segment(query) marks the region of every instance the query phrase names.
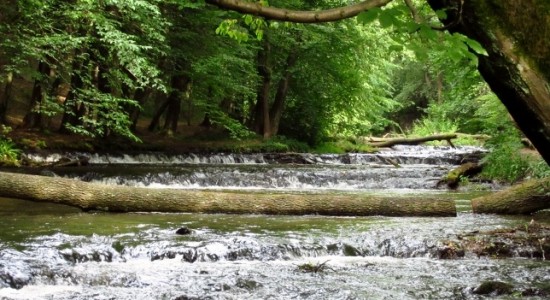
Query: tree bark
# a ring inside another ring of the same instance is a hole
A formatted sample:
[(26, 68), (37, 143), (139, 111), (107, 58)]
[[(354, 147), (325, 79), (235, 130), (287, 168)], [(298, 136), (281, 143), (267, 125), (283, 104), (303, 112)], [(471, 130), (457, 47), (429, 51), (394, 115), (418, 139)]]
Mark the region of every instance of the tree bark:
[(247, 14), (258, 15), (274, 20), (283, 21), (288, 21), (298, 23), (316, 23), (336, 21), (353, 17), (366, 10), (377, 7), (381, 7), (393, 1), (394, 0), (368, 0), (344, 7), (330, 9), (317, 11), (297, 11), (264, 6), (258, 3), (252, 2), (246, 2), (242, 0), (206, 0), (207, 3), (223, 8), (228, 9)]
[(72, 179), (0, 172), (0, 196), (43, 202), (51, 202), (73, 206), (88, 210), (99, 210), (115, 212), (177, 212), (200, 213), (261, 214), (292, 215), (302, 215), (306, 214), (360, 216), (375, 215), (398, 216), (457, 216), (454, 200), (435, 197), (374, 196), (345, 194), (340, 195), (330, 194), (247, 193), (191, 190), (137, 188), (88, 183)]
[(472, 200), (473, 213), (519, 214), (529, 214), (541, 210), (550, 208), (550, 178), (536, 180), (531, 180), (502, 191), (491, 194), (487, 196), (479, 197)]

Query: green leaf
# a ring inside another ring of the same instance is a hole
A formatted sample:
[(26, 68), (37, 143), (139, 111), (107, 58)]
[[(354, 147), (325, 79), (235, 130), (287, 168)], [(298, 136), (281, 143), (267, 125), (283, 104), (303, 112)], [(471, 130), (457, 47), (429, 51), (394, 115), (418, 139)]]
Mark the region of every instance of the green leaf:
[(429, 40), (436, 41), (438, 37), (438, 33), (437, 32), (426, 25), (421, 25), (420, 28), (419, 32), (420, 36), (424, 38)]
[(481, 55), (488, 56), (488, 54), (487, 52), (480, 43), (472, 39), (468, 38), (466, 40), (465, 38), (465, 43), (476, 53)]
[(381, 11), (381, 9), (379, 8), (374, 8), (367, 11), (362, 12), (357, 16), (357, 20), (361, 23), (363, 24), (367, 24), (372, 22), (377, 19)]
[(442, 20), (447, 19), (447, 14), (445, 10), (438, 10), (436, 11), (435, 12), (437, 17)]
[(382, 12), (379, 17), (379, 20), (380, 24), (383, 28), (387, 28), (393, 25), (394, 23), (394, 19), (393, 15), (388, 13)]
[(253, 21), (253, 19), (252, 15), (248, 15), (250, 14), (244, 16), (244, 21), (246, 25), (250, 25)]
[(403, 45), (395, 44), (396, 45), (391, 45), (389, 48), (390, 51), (399, 52), (401, 52), (403, 49), (404, 48)]

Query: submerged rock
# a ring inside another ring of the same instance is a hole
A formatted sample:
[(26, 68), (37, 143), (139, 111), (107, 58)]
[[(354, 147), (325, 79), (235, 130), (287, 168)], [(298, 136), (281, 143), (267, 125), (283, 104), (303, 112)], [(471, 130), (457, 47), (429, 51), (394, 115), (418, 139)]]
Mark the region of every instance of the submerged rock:
[(484, 256), (496, 258), (516, 257), (533, 258), (545, 260), (550, 259), (550, 227), (536, 223), (536, 226), (531, 223), (525, 225), (512, 228), (507, 228), (484, 232), (476, 232), (458, 236), (459, 242), (462, 248), (479, 256)]
[(236, 286), (247, 290), (253, 290), (263, 286), (262, 285), (262, 284), (254, 280), (239, 278), (238, 280), (237, 278)]
[(489, 295), (494, 296), (507, 294), (511, 294), (513, 291), (513, 285), (504, 282), (498, 281), (486, 281), (482, 283), (478, 287), (474, 289), (473, 293), (475, 294), (482, 295)]
[(192, 230), (186, 227), (181, 227), (183, 228), (179, 228), (176, 232), (176, 234), (181, 235), (187, 235), (192, 234)]

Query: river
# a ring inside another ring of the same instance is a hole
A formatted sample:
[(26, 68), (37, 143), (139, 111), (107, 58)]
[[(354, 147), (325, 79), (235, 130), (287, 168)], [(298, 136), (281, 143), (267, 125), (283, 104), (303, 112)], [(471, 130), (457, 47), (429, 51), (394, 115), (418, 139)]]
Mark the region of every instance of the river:
[[(0, 198), (0, 299), (487, 299), (473, 292), (483, 281), (502, 281), (514, 286), (514, 293), (499, 298), (546, 299), (538, 292), (550, 283), (550, 262), (517, 256), (504, 259), (493, 259), (468, 253), (458, 259), (443, 259), (441, 250), (447, 241), (454, 241), (466, 233), (525, 225), (533, 218), (472, 214), (469, 207), (470, 198), (500, 188), (490, 184), (477, 186), (475, 190), (452, 192), (436, 187), (438, 179), (479, 148), (398, 147), (396, 151), (377, 154), (317, 155), (299, 155), (289, 159), (267, 154), (243, 155), (166, 155), (158, 154), (92, 155), (88, 167), (49, 169), (47, 174), (110, 184), (187, 189), (206, 188), (210, 189), (269, 190), (281, 190), (293, 192), (324, 191), (331, 193), (357, 192), (438, 194), (456, 200), (459, 216), (450, 218), (386, 217), (382, 216), (364, 217), (290, 216), (143, 213), (117, 214), (100, 212), (84, 213), (74, 208), (57, 205)], [(58, 159), (55, 155), (33, 155), (35, 160), (52, 161)], [(539, 222), (550, 225), (550, 218), (540, 218)], [(182, 228), (188, 229), (190, 234), (176, 234)]]

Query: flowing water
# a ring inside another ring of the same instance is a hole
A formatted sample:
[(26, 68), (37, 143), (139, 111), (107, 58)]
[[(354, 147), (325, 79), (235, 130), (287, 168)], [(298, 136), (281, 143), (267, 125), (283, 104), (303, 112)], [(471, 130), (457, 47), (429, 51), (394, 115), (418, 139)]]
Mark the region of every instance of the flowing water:
[[(468, 200), (487, 191), (450, 192), (435, 188), (439, 178), (476, 149), (472, 148), (457, 149), (420, 147), (402, 147), (398, 151), (371, 155), (298, 155), (290, 159), (266, 155), (163, 156), (158, 154), (114, 156), (93, 155), (90, 166), (79, 168), (53, 168), (44, 173), (112, 184), (173, 188), (249, 189), (251, 193), (258, 189), (307, 191), (323, 189), (331, 192), (370, 191), (400, 193), (436, 193), (455, 199), (460, 212), (457, 217), (445, 218), (346, 217), (139, 213), (130, 214), (84, 213), (76, 209), (58, 205), (0, 198), (0, 299), (486, 299), (472, 291), (483, 281), (493, 280), (511, 283), (518, 292), (501, 299), (514, 299), (522, 291), (539, 289), (550, 283), (550, 262), (516, 257), (505, 259), (479, 258), (471, 254), (459, 259), (441, 259), (440, 252), (446, 240), (456, 240), (459, 234), (527, 224), (531, 217), (511, 217), (471, 214)], [(190, 229), (190, 235), (175, 234), (180, 227)], [(54, 161), (56, 157), (34, 155), (35, 159)], [(524, 296), (523, 299), (544, 299), (544, 296)], [(483, 189), (496, 188), (488, 184)], [(305, 272), (306, 267), (317, 272)]]

